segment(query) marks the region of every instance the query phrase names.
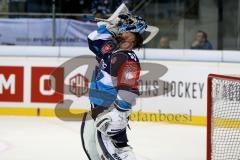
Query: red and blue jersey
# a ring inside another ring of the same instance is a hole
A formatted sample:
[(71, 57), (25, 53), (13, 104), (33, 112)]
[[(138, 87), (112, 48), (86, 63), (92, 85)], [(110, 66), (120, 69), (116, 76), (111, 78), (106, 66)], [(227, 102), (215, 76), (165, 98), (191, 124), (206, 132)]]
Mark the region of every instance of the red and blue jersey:
[(140, 74), (140, 70), (141, 70), (138, 58), (134, 52), (130, 51), (117, 49), (118, 47), (117, 42), (108, 31), (105, 26), (100, 26), (97, 30), (89, 34), (88, 39), (90, 49), (96, 56), (98, 63), (94, 72), (91, 83), (90, 88), (89, 98), (91, 103), (96, 105), (105, 107), (109, 107), (114, 103), (120, 110), (130, 110), (135, 103), (138, 96), (139, 95), (138, 84)]

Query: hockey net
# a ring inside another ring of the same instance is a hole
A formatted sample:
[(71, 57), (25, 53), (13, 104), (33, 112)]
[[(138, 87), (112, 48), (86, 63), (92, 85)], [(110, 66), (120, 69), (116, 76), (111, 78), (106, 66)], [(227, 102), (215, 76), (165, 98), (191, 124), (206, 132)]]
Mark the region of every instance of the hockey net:
[(236, 77), (227, 76), (219, 75), (214, 75), (212, 74), (208, 76), (208, 107), (207, 130), (207, 160), (240, 160), (240, 78)]

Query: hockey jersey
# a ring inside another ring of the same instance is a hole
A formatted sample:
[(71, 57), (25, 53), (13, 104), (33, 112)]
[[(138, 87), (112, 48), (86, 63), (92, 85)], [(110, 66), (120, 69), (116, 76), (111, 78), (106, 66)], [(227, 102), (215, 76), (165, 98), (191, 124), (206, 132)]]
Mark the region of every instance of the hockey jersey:
[(91, 103), (96, 105), (105, 107), (109, 107), (114, 103), (120, 110), (130, 110), (135, 103), (137, 98), (139, 94), (138, 86), (138, 82), (140, 74), (140, 66), (138, 58), (133, 51), (119, 50), (117, 48), (117, 42), (108, 31), (105, 26), (100, 26), (97, 30), (89, 34), (88, 38), (89, 48), (96, 56), (98, 63), (93, 74), (92, 80), (90, 86), (89, 98)]

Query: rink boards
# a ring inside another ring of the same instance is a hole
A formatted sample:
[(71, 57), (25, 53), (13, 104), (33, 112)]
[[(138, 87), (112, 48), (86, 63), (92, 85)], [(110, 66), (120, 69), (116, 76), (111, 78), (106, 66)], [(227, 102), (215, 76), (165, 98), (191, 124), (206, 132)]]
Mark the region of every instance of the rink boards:
[[(89, 110), (90, 107), (87, 95), (87, 89), (92, 75), (86, 72), (88, 65), (92, 65), (93, 61), (84, 60), (80, 62), (70, 58), (52, 57), (0, 57), (0, 115), (7, 115), (45, 116), (54, 117), (59, 115), (56, 109), (58, 102), (67, 100), (71, 101), (71, 105), (67, 106), (60, 116), (72, 117), (80, 117), (76, 120), (81, 120), (82, 113)], [(239, 74), (240, 64), (238, 63), (178, 61), (171, 60), (171, 61), (162, 60), (157, 61), (151, 60), (141, 60), (143, 71), (140, 76), (145, 77), (140, 80), (140, 90), (141, 95), (138, 100), (130, 119), (134, 121), (147, 121), (199, 125), (206, 125), (207, 99), (206, 101), (207, 85), (207, 76), (209, 73), (224, 74)], [(166, 89), (165, 83), (172, 85), (171, 90)], [(56, 87), (49, 86), (53, 80)], [(78, 91), (78, 86), (83, 87), (83, 91)]]

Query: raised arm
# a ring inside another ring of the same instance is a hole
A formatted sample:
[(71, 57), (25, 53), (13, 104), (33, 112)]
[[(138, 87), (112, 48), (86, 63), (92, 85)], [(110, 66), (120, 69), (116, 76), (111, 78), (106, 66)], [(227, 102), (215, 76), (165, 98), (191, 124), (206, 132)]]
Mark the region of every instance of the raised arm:
[(88, 39), (89, 49), (99, 58), (101, 58), (101, 56), (107, 53), (109, 53), (113, 51), (116, 47), (116, 43), (110, 32), (107, 30), (106, 26), (102, 25), (95, 31), (94, 31), (88, 35)]

